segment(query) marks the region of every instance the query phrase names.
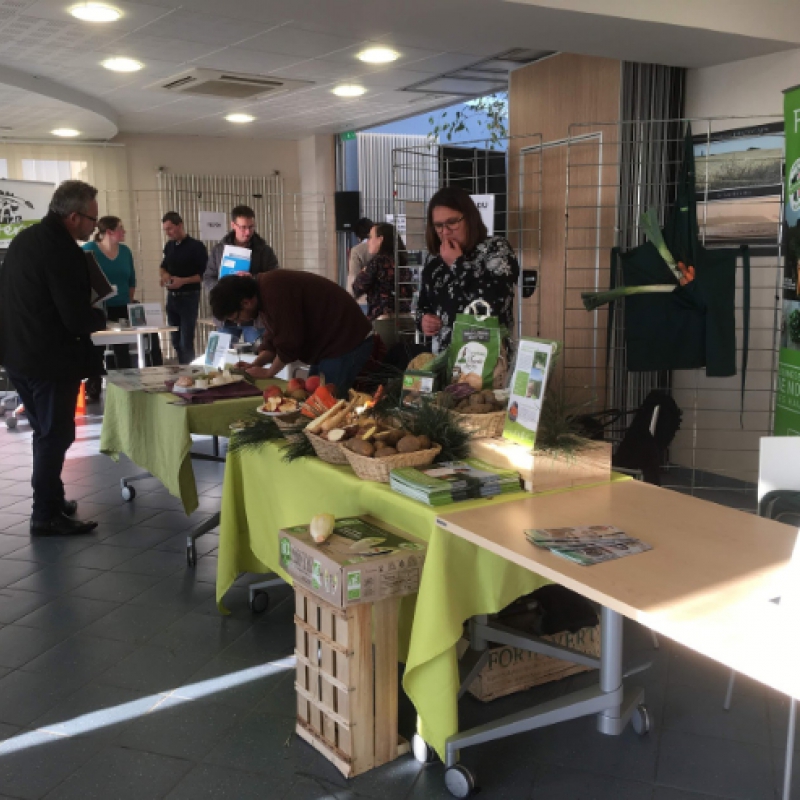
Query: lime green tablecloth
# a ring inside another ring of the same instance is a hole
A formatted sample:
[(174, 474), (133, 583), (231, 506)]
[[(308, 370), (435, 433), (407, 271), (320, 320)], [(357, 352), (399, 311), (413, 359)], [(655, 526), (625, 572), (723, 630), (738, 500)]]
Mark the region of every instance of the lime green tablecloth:
[[(197, 491), (189, 453), (192, 445), (191, 434), (226, 437), (230, 435), (229, 424), (255, 409), (262, 402), (258, 396), (220, 401), (203, 405), (176, 406), (169, 403), (176, 398), (171, 394), (157, 394), (140, 391), (126, 391), (112, 384), (107, 384), (104, 415), (101, 434), (100, 451), (116, 459), (121, 452), (143, 469), (159, 479), (172, 495), (181, 499), (187, 514), (191, 514), (198, 506)], [(258, 383), (264, 386), (273, 383), (283, 385), (283, 381), (272, 380)]]
[[(546, 580), (435, 526), (436, 510), (391, 491), (387, 485), (359, 480), (348, 467), (333, 467), (311, 457), (287, 464), (281, 460), (282, 447), (271, 443), (258, 450), (229, 454), (224, 479), (218, 560), (217, 593), (218, 603), (240, 573), (272, 571), (289, 580), (279, 563), (278, 529), (308, 522), (315, 513), (328, 512), (338, 517), (370, 514), (427, 541), (429, 547), (418, 596), (403, 599), (400, 620), (400, 653), (406, 664), (404, 687), (419, 713), (421, 734), (441, 755), (446, 737), (458, 731), (457, 710), (458, 672), (455, 646), (462, 634), (463, 622), (474, 615), (498, 612), (515, 599), (542, 586)], [(499, 498), (458, 503), (459, 510), (515, 500), (526, 495), (521, 493)]]

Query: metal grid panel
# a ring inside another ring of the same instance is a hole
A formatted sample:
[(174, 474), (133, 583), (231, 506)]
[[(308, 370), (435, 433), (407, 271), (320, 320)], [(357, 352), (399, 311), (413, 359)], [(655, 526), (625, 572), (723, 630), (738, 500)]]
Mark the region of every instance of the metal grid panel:
[[(779, 331), (779, 289), (783, 275), (780, 241), (781, 197), (775, 194), (752, 198), (745, 209), (740, 198), (715, 199), (709, 195), (711, 158), (697, 162), (698, 220), (701, 240), (707, 247), (734, 246), (749, 240), (751, 247), (751, 300), (749, 361), (742, 413), (740, 374), (730, 378), (707, 378), (704, 370), (684, 370), (662, 373), (631, 373), (626, 370), (624, 339), (624, 304), (616, 302), (610, 332), (607, 306), (590, 313), (583, 308), (581, 292), (608, 289), (610, 277), (609, 252), (616, 244), (631, 249), (646, 240), (637, 223), (640, 212), (655, 207), (661, 221), (674, 198), (685, 125), (690, 122), (696, 143), (710, 147), (713, 132), (781, 121), (781, 117), (683, 119), (606, 123), (583, 123), (570, 126), (567, 159), (565, 325), (564, 380), (571, 395), (594, 403), (595, 407), (634, 410), (651, 389), (668, 390), (683, 412), (683, 425), (671, 447), (663, 483), (714, 499), (718, 492), (738, 491), (742, 507), (754, 507), (753, 483), (757, 480), (759, 437), (771, 434)], [(738, 174), (730, 173), (731, 187), (756, 189), (764, 182), (759, 169), (740, 169)], [(742, 270), (738, 270), (736, 292), (737, 371), (740, 367), (743, 326)], [(781, 166), (772, 154), (761, 159), (771, 162), (780, 182)]]

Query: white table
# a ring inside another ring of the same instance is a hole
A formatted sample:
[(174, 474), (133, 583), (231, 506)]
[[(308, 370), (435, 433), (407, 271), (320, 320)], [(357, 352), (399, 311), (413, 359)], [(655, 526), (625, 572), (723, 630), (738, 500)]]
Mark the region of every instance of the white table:
[(103, 331), (98, 331), (92, 334), (92, 341), (97, 345), (131, 344), (136, 342), (138, 354), (138, 368), (145, 368), (145, 347), (144, 336), (150, 334), (156, 334), (177, 331), (178, 327), (170, 326), (144, 326), (135, 328), (113, 329), (107, 329)]
[[(626, 616), (706, 656), (796, 698), (800, 698), (800, 666), (792, 610), (769, 603), (797, 582), (797, 566), (791, 563), (799, 531), (776, 522), (635, 481), (579, 489), (565, 494), (529, 498), (476, 510), (443, 514), (436, 522), (447, 531), (560, 584), (602, 605), (602, 644), (599, 685), (450, 737), (446, 744), (446, 780), (451, 791), (462, 797), (469, 793), (470, 772), (456, 763), (459, 749), (582, 716), (597, 714), (599, 731), (615, 735), (621, 733), (631, 718), (641, 726), (643, 691), (624, 684), (622, 662), (622, 616)], [(589, 524), (611, 524), (652, 545), (652, 551), (589, 567), (574, 564), (530, 544), (524, 536), (525, 528), (555, 528)]]

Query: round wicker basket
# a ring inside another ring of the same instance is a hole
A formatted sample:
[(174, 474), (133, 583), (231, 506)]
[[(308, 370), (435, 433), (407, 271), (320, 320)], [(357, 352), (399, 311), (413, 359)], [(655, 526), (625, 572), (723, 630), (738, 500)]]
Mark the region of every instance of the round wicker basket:
[(324, 462), (336, 465), (347, 465), (348, 461), (344, 454), (341, 444), (330, 442), (316, 434), (304, 431), (304, 434), (311, 443), (318, 457)]
[(361, 456), (342, 446), (341, 451), (345, 456), (358, 477), (364, 480), (387, 483), (389, 482), (391, 470), (406, 467), (419, 467), (428, 465), (432, 463), (441, 450), (441, 446), (435, 444), (432, 448), (411, 453), (393, 455), (383, 458), (377, 458)]
[(506, 415), (506, 411), (499, 411), (486, 414), (465, 414), (453, 411), (453, 414), (462, 428), (470, 433), (473, 438), (496, 438), (501, 436)]
[(294, 442), (303, 437), (304, 433), (304, 428), (307, 423), (307, 419), (301, 416), (299, 412), (286, 418), (280, 417), (273, 418), (276, 425), (287, 441)]

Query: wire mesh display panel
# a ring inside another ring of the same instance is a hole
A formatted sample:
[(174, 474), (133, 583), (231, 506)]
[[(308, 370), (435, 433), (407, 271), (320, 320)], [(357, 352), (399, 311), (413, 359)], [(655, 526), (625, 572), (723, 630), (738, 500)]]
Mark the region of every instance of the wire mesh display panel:
[[(715, 499), (719, 492), (739, 492), (734, 499), (742, 508), (754, 508), (760, 436), (771, 435), (779, 332), (779, 291), (783, 278), (780, 238), (782, 213), (781, 188), (783, 165), (782, 117), (728, 118), (572, 124), (567, 142), (567, 169), (563, 379), (570, 395), (591, 403), (595, 409), (613, 408), (632, 413), (654, 388), (669, 392), (683, 412), (682, 426), (671, 446), (663, 477), (664, 484)], [(628, 250), (646, 241), (638, 220), (643, 211), (654, 208), (661, 223), (674, 200), (686, 126), (691, 123), (696, 164), (697, 214), (701, 242), (708, 248), (750, 246), (751, 280), (749, 359), (745, 392), (741, 394), (741, 367), (744, 324), (743, 272), (738, 259), (735, 306), (738, 374), (728, 378), (709, 378), (702, 369), (665, 372), (630, 372), (626, 367), (624, 301), (615, 302), (611, 319), (608, 305), (587, 313), (580, 298), (583, 292), (608, 290), (610, 283), (610, 251), (615, 245)], [(614, 434), (620, 436), (631, 415), (623, 416)]]
[(539, 270), (541, 247), (542, 143), (539, 133), (503, 140), (501, 151), (488, 139), (469, 142), (450, 147), (433, 142), (409, 147), (395, 148), (393, 152), (393, 215), (404, 231), (409, 263), (408, 271), (397, 271), (397, 297), (407, 297), (400, 304), (401, 316), (413, 314), (422, 272), (429, 256), (425, 239), (427, 206), (435, 191), (445, 186), (460, 186), (473, 195), (490, 195), (494, 205), (493, 232), (508, 239), (516, 253), (521, 269), (513, 336), (539, 334), (539, 308), (538, 293), (526, 298), (522, 290), (522, 270)]

